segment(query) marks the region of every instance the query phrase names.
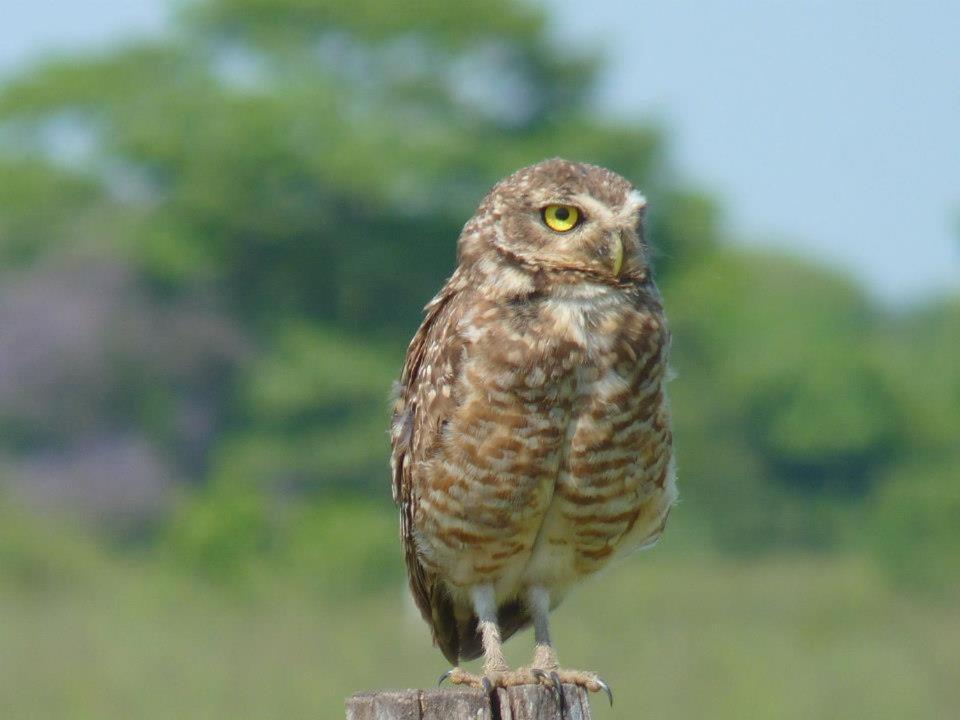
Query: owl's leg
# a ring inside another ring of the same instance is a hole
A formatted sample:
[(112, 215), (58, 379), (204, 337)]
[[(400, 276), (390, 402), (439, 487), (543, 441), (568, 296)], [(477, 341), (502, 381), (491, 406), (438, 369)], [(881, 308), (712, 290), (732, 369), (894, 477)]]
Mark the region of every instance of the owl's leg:
[(503, 655), (501, 635), (497, 619), (496, 601), (493, 585), (475, 586), (471, 592), (471, 598), (478, 621), (478, 631), (481, 636), (484, 653), (483, 676), (477, 676), (467, 672), (458, 667), (447, 672), (441, 677), (441, 681), (448, 679), (455, 684), (464, 684), (483, 688), (489, 691), (494, 687), (517, 683), (509, 681), (514, 679)]
[(550, 602), (548, 590), (540, 586), (532, 586), (528, 592), (527, 605), (533, 619), (535, 639), (535, 649), (532, 667), (547, 672), (553, 672), (559, 667), (554, 649), (549, 636), (549, 620)]
[(607, 683), (594, 672), (563, 669), (559, 667), (557, 657), (549, 635), (549, 621), (550, 603), (549, 592), (541, 586), (532, 586), (528, 592), (527, 601), (528, 607), (533, 618), (535, 638), (535, 647), (532, 672), (540, 678), (548, 677), (558, 692), (558, 698), (563, 699), (562, 683), (567, 683), (581, 686), (592, 692), (603, 690), (607, 695), (612, 706), (613, 700), (612, 692)]
[(484, 652), (484, 672), (487, 676), (508, 671), (509, 668), (503, 655), (501, 635), (497, 619), (497, 611), (493, 585), (483, 585), (475, 588), (471, 594), (475, 612), (478, 619), (478, 631), (481, 635)]
[(498, 687), (509, 687), (513, 685), (536, 685), (543, 673), (538, 673), (531, 668), (521, 668), (517, 670), (511, 670), (503, 656), (503, 643), (500, 637), (500, 627), (497, 621), (497, 605), (492, 585), (481, 585), (474, 588), (470, 595), (473, 602), (473, 610), (477, 617), (477, 630), (483, 643), (483, 675), (475, 675), (457, 667), (443, 674), (439, 682), (449, 679), (455, 685), (469, 685), (482, 688), (489, 692)]

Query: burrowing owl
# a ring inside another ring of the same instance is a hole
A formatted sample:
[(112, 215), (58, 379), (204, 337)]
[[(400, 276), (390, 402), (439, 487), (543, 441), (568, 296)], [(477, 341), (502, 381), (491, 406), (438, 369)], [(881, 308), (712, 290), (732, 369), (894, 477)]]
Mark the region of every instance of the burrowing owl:
[[(479, 686), (571, 682), (595, 691), (606, 686), (594, 673), (559, 669), (548, 631), (548, 616), (574, 584), (620, 554), (655, 543), (676, 500), (669, 407), (664, 385), (670, 338), (641, 227), (646, 199), (623, 178), (601, 167), (553, 159), (522, 169), (495, 185), (463, 229), (458, 246), (458, 268), (426, 309), (426, 318), (410, 344), (398, 389), (392, 425), (393, 492), (400, 509), (405, 557), (413, 596), (443, 654), (453, 664), (485, 654), (483, 676), (475, 676), (456, 667), (447, 674), (454, 682)], [(536, 646), (532, 666), (510, 671), (501, 653), (501, 641), (533, 622)]]

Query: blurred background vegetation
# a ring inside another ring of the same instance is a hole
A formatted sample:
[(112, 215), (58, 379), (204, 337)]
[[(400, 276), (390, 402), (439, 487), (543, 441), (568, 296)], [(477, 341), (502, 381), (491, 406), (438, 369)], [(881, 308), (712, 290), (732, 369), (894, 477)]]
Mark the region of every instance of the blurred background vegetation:
[[(387, 395), (423, 306), (450, 272), (459, 229), (493, 181), (521, 166), (555, 154), (608, 166), (634, 181), (651, 198), (650, 234), (675, 336), (673, 398), (683, 501), (660, 549), (622, 564), (576, 594), (558, 614), (557, 633), (564, 662), (598, 668), (617, 690), (619, 717), (948, 717), (960, 703), (951, 667), (960, 639), (960, 298), (947, 296), (897, 310), (879, 306), (848, 278), (803, 259), (739, 246), (726, 233), (717, 201), (672, 173), (665, 128), (597, 119), (587, 102), (600, 66), (597, 58), (555, 49), (542, 9), (505, 0), (460, 4), (429, 0), (410, 8), (377, 0), (207, 0), (183, 5), (169, 34), (108, 50), (36, 64), (0, 85), (0, 637), (0, 705), (14, 718), (338, 717), (343, 696), (370, 687), (427, 685), (445, 667), (406, 597), (387, 473)], [(510, 643), (513, 660), (526, 658), (529, 642)]]

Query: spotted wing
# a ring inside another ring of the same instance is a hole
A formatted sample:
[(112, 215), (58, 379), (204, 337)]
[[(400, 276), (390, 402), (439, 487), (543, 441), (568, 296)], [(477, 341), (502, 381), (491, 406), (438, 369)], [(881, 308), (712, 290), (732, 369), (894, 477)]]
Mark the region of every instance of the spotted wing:
[(393, 496), (400, 512), (400, 529), (410, 588), (420, 612), (431, 628), (434, 640), (449, 661), (456, 664), (461, 653), (459, 636), (453, 605), (438, 578), (425, 568), (418, 557), (414, 536), (414, 520), (418, 499), (414, 474), (419, 464), (430, 455), (439, 439), (443, 423), (455, 409), (455, 401), (451, 396), (431, 390), (445, 376), (455, 376), (459, 370), (464, 342), (457, 332), (459, 294), (453, 280), (427, 306), (425, 319), (410, 343), (397, 392), (391, 431), (392, 455)]

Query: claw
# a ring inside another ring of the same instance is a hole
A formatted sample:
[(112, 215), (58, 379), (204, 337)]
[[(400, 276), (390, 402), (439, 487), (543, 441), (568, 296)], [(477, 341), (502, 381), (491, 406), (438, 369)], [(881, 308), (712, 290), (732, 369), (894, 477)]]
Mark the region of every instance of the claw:
[(451, 668), (451, 669), (442, 674), (438, 680), (437, 685), (440, 686), (454, 673), (455, 668)]
[(548, 678), (547, 672), (539, 668), (531, 668), (531, 673), (537, 680), (539, 682), (547, 686), (548, 688), (554, 696), (555, 702), (558, 708), (562, 706), (563, 700), (562, 692), (558, 692), (556, 685), (553, 682), (552, 678)]
[(561, 680), (557, 671), (553, 671), (549, 674), (557, 695), (558, 705), (561, 717), (562, 718), (565, 707), (565, 696)]
[(481, 680), (484, 692), (489, 695), (493, 692), (493, 686), (489, 678), (484, 675)]
[(613, 707), (613, 694), (611, 688), (600, 678), (598, 677), (594, 679), (596, 682), (607, 695), (609, 700), (610, 706)]

